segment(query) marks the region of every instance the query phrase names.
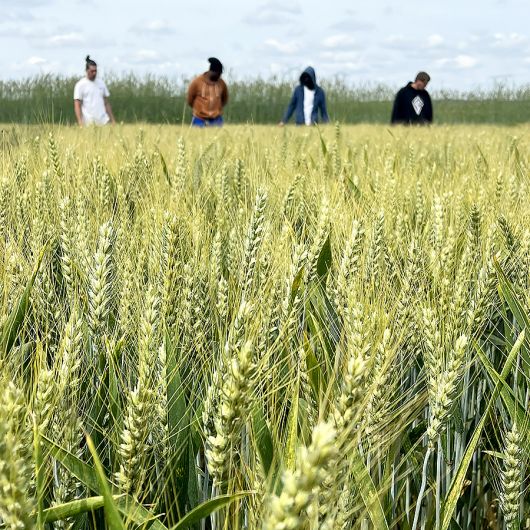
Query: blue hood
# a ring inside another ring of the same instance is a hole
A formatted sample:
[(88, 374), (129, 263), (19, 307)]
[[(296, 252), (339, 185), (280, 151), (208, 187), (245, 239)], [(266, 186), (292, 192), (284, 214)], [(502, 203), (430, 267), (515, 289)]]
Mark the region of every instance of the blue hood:
[(317, 85), (316, 80), (316, 74), (314, 68), (313, 68), (310, 66), (304, 70), (302, 74), (303, 76), (303, 73), (307, 73), (311, 78), (316, 88)]

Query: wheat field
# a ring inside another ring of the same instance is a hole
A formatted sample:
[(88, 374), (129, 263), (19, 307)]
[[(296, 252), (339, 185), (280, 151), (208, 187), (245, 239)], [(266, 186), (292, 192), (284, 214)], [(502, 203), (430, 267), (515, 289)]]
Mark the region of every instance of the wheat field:
[[(161, 75), (124, 75), (108, 72), (104, 79), (110, 90), (113, 111), (118, 121), (133, 124), (140, 122), (156, 124), (188, 124), (192, 118), (192, 112), (186, 101), (186, 92), (191, 79), (168, 77)], [(435, 119), (437, 124), (480, 124), (515, 125), (527, 123), (530, 115), (530, 84), (515, 86), (497, 84), (488, 89), (480, 89), (477, 85), (471, 92), (437, 87), (435, 82), (431, 95), (435, 101)], [(20, 79), (0, 79), (0, 123), (35, 124), (49, 123), (67, 125), (76, 125), (72, 102), (73, 87), (80, 77), (44, 74)], [(224, 108), (224, 116), (229, 124), (277, 124), (284, 114), (294, 87), (298, 84), (297, 75), (293, 78), (238, 79), (228, 74), (225, 78), (228, 84), (231, 102)], [(350, 124), (369, 123), (386, 124), (390, 122), (393, 100), (397, 91), (406, 82), (406, 78), (393, 85), (367, 84), (349, 84), (337, 78), (321, 79), (319, 75), (326, 93), (331, 119)]]
[(15, 530), (54, 528), (62, 530), (149, 528), (156, 530), (191, 528), (289, 530), (530, 528), (530, 501), (528, 493), (530, 344), (526, 329), (530, 316), (530, 139), (528, 126), (400, 128), (334, 125), (320, 129), (235, 126), (203, 131), (169, 126), (120, 126), (102, 129), (15, 126), (3, 129), (0, 203), (0, 528)]

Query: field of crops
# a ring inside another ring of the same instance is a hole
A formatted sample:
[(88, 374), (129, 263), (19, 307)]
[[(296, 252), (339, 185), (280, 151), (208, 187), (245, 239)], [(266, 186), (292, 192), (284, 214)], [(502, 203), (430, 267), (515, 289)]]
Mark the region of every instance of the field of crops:
[[(125, 123), (188, 124), (191, 120), (191, 109), (186, 102), (186, 91), (190, 80), (151, 76), (114, 76), (110, 73), (105, 79), (111, 93), (110, 99), (117, 121)], [(442, 82), (434, 79), (429, 87), (434, 103), (435, 122), (439, 124), (460, 124), (483, 123), (513, 125), (530, 122), (530, 86), (508, 87), (499, 86), (488, 89), (463, 92), (456, 90), (440, 90)], [(73, 87), (82, 75), (81, 71), (77, 77), (69, 77), (48, 75), (17, 80), (0, 80), (0, 123), (43, 124), (76, 124), (73, 108)], [(226, 122), (233, 124), (278, 124), (285, 111), (298, 79), (257, 79), (235, 80), (228, 74), (226, 78), (231, 99), (224, 111)], [(396, 85), (349, 85), (337, 79), (319, 79), (326, 92), (330, 119), (350, 124), (369, 123), (389, 124), (393, 99), (396, 91), (408, 81), (407, 77), (395, 81)]]
[(156, 530), (191, 528), (288, 530), (530, 528), (530, 503), (528, 494), (530, 339), (526, 328), (530, 317), (530, 128), (479, 127), (397, 128), (335, 125), (321, 129), (236, 126), (204, 132), (168, 126), (120, 126), (102, 129), (14, 127), (3, 130), (0, 198), (0, 527), (9, 530), (49, 529), (67, 530), (145, 528)]

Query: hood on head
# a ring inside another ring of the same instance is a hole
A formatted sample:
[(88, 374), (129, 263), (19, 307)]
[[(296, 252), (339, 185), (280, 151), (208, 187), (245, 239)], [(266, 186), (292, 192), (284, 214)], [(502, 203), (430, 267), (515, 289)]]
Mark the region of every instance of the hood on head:
[(304, 73), (307, 73), (312, 79), (315, 85), (316, 85), (316, 74), (314, 68), (313, 68), (310, 66), (304, 70)]
[(313, 68), (310, 66), (303, 71), (303, 73), (307, 73), (311, 78), (315, 86), (316, 86), (316, 74), (314, 68)]

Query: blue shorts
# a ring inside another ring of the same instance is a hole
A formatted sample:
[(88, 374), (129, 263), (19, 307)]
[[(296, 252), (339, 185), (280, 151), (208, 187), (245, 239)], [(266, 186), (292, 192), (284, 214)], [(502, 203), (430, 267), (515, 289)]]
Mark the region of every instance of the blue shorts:
[(223, 117), (219, 116), (215, 118), (211, 118), (203, 119), (193, 116), (191, 124), (194, 127), (199, 127), (201, 128), (210, 126), (219, 127), (223, 126)]

